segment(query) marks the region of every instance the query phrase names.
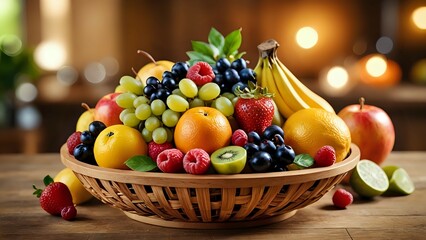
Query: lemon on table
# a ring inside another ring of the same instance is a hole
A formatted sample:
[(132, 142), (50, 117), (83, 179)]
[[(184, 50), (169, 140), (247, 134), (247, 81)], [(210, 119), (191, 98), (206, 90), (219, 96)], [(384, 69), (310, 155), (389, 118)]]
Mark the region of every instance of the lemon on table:
[(54, 178), (54, 182), (61, 182), (68, 186), (69, 189), (71, 193), (73, 201), (73, 203), (77, 205), (85, 202), (89, 200), (94, 197), (84, 188), (84, 186), (83, 185), (70, 168), (65, 168), (59, 172)]
[(396, 194), (401, 195), (408, 195), (414, 192), (415, 188), (415, 187), (409, 175), (405, 169), (395, 166), (384, 166), (383, 169), (387, 176), (389, 180), (389, 187), (386, 193)]
[(354, 169), (350, 179), (350, 184), (353, 190), (358, 194), (363, 197), (373, 197), (378, 196), (384, 193), (389, 187), (389, 181), (387, 176), (384, 170), (378, 165), (374, 162), (370, 160), (362, 159), (364, 160), (360, 160)]

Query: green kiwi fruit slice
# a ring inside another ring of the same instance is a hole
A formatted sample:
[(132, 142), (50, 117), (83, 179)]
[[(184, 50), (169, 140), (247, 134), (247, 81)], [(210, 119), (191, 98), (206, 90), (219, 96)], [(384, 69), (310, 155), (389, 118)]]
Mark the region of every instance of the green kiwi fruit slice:
[(223, 174), (237, 174), (241, 172), (244, 168), (247, 160), (247, 155), (246, 151), (243, 147), (237, 146), (226, 146), (228, 147), (221, 148), (212, 153), (211, 157), (211, 162), (214, 168), (218, 173)]

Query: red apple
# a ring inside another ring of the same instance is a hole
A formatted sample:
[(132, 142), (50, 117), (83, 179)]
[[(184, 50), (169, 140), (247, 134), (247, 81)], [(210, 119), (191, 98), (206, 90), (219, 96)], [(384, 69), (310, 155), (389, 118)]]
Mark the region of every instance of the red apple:
[(119, 116), (123, 109), (117, 105), (116, 100), (117, 96), (118, 96), (122, 93), (111, 93), (102, 97), (97, 103), (95, 107), (95, 111), (94, 120), (97, 120), (102, 122), (107, 126), (115, 125), (118, 124), (122, 124), (121, 120), (120, 120)]
[(345, 122), (350, 129), (352, 142), (359, 146), (361, 153), (361, 159), (368, 159), (380, 165), (384, 162), (393, 148), (395, 139), (395, 133), (393, 124), (387, 113), (379, 107), (364, 104), (364, 98), (360, 98), (360, 104), (349, 105), (342, 109), (338, 114)]

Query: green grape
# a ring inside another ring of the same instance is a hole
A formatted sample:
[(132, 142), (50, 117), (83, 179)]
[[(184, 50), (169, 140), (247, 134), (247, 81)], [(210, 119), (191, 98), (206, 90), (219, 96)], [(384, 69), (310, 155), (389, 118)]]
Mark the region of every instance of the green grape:
[(165, 128), (167, 132), (167, 142), (172, 142), (173, 140), (173, 134), (174, 134), (172, 130), (169, 128)]
[(122, 76), (119, 82), (121, 86), (122, 86), (128, 91), (137, 95), (142, 95), (143, 93), (143, 86), (141, 81), (134, 78), (130, 76)]
[(166, 105), (162, 100), (158, 99), (157, 99), (152, 102), (151, 103), (151, 110), (154, 115), (159, 116), (163, 114), (163, 113), (166, 109)]
[(136, 116), (135, 113), (128, 113), (123, 116), (123, 121), (122, 121), (124, 125), (131, 127), (137, 127), (139, 125), (140, 121)]
[(239, 97), (236, 97), (232, 99), (232, 103), (234, 107), (237, 101), (238, 101)]
[(149, 118), (152, 114), (151, 107), (147, 103), (143, 103), (136, 108), (135, 113), (137, 118), (141, 120), (145, 120)]
[(192, 108), (196, 107), (205, 106), (204, 103), (205, 105), (204, 101), (199, 98), (195, 98), (189, 103), (189, 107)]
[(201, 87), (199, 90), (198, 95), (201, 100), (207, 101), (212, 100), (219, 96), (220, 92), (220, 87), (216, 83), (210, 82)]
[(152, 132), (145, 128), (143, 128), (141, 132), (142, 136), (144, 139), (146, 143), (151, 142), (152, 140)]
[(134, 98), (135, 100), (137, 96), (135, 94), (128, 92), (124, 93), (121, 93), (121, 94), (117, 96), (116, 101), (117, 105), (123, 108), (133, 108), (133, 104)]
[(153, 116), (152, 116), (147, 119), (146, 118), (145, 124), (145, 128), (150, 131), (152, 132), (157, 128), (161, 126), (161, 122), (157, 117)]
[(179, 89), (185, 96), (189, 98), (193, 98), (196, 97), (198, 92), (198, 88), (196, 84), (191, 80), (187, 78), (183, 78), (179, 83)]
[(220, 97), (215, 100), (215, 104), (214, 108), (215, 108), (221, 112), (227, 117), (233, 115), (234, 111), (234, 106), (232, 102), (228, 98), (221, 96), (223, 97)]
[(189, 110), (189, 105), (188, 101), (184, 98), (178, 95), (173, 95), (173, 94), (167, 97), (167, 106), (174, 111), (179, 112), (185, 112), (188, 108)]
[(224, 92), (224, 93), (220, 95), (224, 97), (225, 97), (232, 101), (233, 98), (235, 98), (235, 95), (233, 93), (229, 92)]
[(152, 133), (152, 137), (154, 142), (158, 144), (161, 144), (166, 142), (168, 137), (166, 129), (163, 127), (157, 127)]
[(125, 115), (129, 113), (134, 113), (135, 111), (135, 109), (133, 108), (129, 108), (127, 109), (123, 109), (120, 114), (119, 117), (120, 121), (123, 122), (124, 116)]
[(144, 103), (149, 103), (149, 99), (147, 97), (143, 96), (138, 96), (138, 98), (137, 96), (135, 100), (134, 98), (133, 105), (136, 108), (140, 105)]
[(186, 96), (178, 89), (180, 88), (177, 88), (173, 90), (172, 93), (172, 94), (182, 96), (180, 97), (186, 98)]
[(170, 109), (168, 109), (164, 111), (162, 115), (162, 121), (164, 125), (168, 127), (172, 127), (176, 126), (177, 123), (179, 119), (181, 114)]

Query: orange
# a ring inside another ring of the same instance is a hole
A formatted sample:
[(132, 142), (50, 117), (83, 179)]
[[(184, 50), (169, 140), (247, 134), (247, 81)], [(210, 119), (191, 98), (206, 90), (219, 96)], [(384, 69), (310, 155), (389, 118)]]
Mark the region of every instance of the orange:
[(125, 165), (125, 161), (134, 156), (139, 155), (147, 155), (147, 145), (139, 131), (133, 128), (123, 125), (112, 125), (103, 130), (96, 139), (93, 150), (96, 162), (100, 167), (122, 169), (130, 169)]
[(351, 139), (350, 130), (342, 119), (334, 113), (329, 112), (318, 108), (309, 108), (307, 109), (300, 110), (290, 116), (284, 124), (283, 129), (285, 133), (285, 142), (295, 150), (296, 154), (307, 153), (313, 157), (320, 148), (325, 145), (330, 145), (336, 150), (336, 162), (342, 161), (347, 155), (350, 149)]
[(207, 153), (211, 154), (218, 149), (229, 145), (232, 134), (231, 125), (225, 116), (219, 111), (210, 107), (196, 107), (188, 110), (181, 116), (175, 128), (174, 137), (175, 144), (178, 149), (185, 153), (192, 149), (197, 148), (204, 149)]
[(89, 200), (93, 197), (84, 187), (83, 185), (70, 168), (65, 168), (59, 172), (54, 178), (54, 182), (61, 182), (68, 186), (69, 189), (71, 193), (74, 205), (75, 204), (80, 204), (85, 202)]

